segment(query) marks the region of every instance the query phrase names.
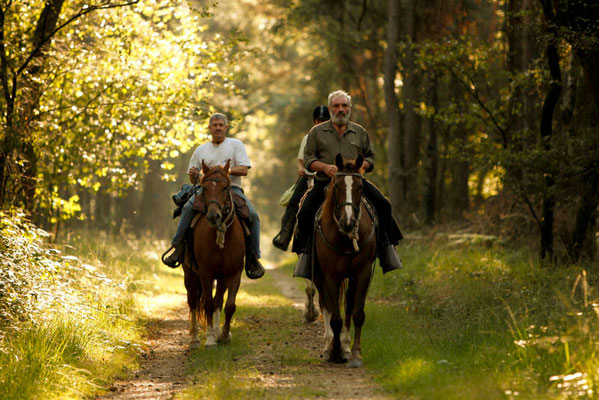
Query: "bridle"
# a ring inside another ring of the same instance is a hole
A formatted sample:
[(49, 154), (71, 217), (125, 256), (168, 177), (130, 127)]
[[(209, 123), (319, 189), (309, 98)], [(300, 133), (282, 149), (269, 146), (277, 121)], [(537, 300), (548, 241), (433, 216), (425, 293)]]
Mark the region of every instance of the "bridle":
[[(338, 203), (336, 195), (334, 193), (334, 210), (333, 215), (334, 219), (340, 230), (340, 222), (337, 213), (340, 212), (343, 207), (347, 206), (351, 206), (353, 211), (353, 215), (352, 219), (355, 223), (356, 228), (354, 230), (357, 238), (357, 228), (359, 227), (359, 223), (361, 215), (361, 204), (359, 200), (357, 207), (353, 202), (346, 201), (342, 203)], [(339, 172), (335, 174), (335, 178), (340, 177), (346, 176), (357, 177), (362, 178), (361, 174), (357, 173), (339, 173)], [(337, 182), (333, 182), (333, 187), (336, 192), (339, 186)]]
[[(341, 203), (337, 202), (336, 190), (339, 188), (339, 184), (336, 182), (337, 178), (347, 176), (362, 178), (362, 175), (356, 172), (349, 173), (341, 172), (337, 172), (335, 175), (335, 181), (333, 181), (332, 187), (335, 192), (332, 194), (334, 206), (333, 214), (333, 218), (340, 232), (346, 234), (352, 242), (353, 247), (353, 251), (341, 251), (334, 247), (325, 237), (319, 221), (317, 228), (323, 241), (329, 248), (342, 255), (349, 256), (357, 254), (360, 250), (358, 245), (359, 235), (359, 230), (362, 210), (360, 198), (357, 205), (352, 202), (346, 201)], [(341, 228), (338, 214), (344, 206), (351, 206), (353, 211), (352, 215), (352, 219), (354, 222), (354, 228), (351, 233), (344, 232)], [(375, 230), (371, 228), (369, 238)]]
[[(209, 204), (214, 204), (218, 209), (221, 214), (226, 216), (221, 219), (220, 223), (216, 226), (217, 234), (216, 242), (220, 249), (224, 249), (224, 242), (225, 234), (229, 226), (233, 223), (235, 214), (234, 205), (230, 188), (230, 180), (223, 170), (218, 169), (209, 175), (205, 175), (202, 181), (201, 185), (204, 186), (205, 182), (225, 183), (225, 187), (227, 200), (224, 205), (215, 200), (210, 200), (205, 203), (205, 211), (206, 215)], [(218, 173), (226, 175), (224, 180), (212, 176)], [(206, 189), (205, 187), (201, 195), (205, 198)]]

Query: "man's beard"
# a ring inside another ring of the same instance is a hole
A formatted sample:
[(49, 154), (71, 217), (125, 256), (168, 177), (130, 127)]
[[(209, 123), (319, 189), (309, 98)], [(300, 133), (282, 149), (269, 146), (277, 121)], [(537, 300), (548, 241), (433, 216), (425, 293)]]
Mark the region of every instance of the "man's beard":
[(342, 117), (339, 116), (340, 113), (336, 114), (332, 114), (334, 115), (331, 117), (332, 122), (336, 125), (342, 126), (340, 125), (346, 125), (349, 120), (351, 113), (351, 111), (348, 111), (346, 115)]

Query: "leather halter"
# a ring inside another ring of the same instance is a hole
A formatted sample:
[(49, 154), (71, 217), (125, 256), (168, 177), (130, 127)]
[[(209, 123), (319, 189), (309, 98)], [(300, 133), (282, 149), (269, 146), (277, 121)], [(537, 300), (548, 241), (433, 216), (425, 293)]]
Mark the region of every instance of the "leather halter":
[[(203, 186), (206, 181), (219, 183), (223, 182), (227, 185), (225, 186), (227, 199), (225, 206), (215, 200), (209, 200), (205, 205), (207, 215), (207, 209), (210, 204), (215, 204), (218, 208), (219, 212), (225, 216), (216, 227), (217, 231), (217, 235), (216, 242), (220, 249), (224, 249), (224, 240), (225, 234), (228, 228), (233, 222), (235, 218), (235, 210), (233, 204), (232, 194), (230, 188), (230, 180), (224, 171), (220, 170), (216, 170), (202, 179), (201, 186)], [(226, 179), (211, 177), (217, 173), (224, 174)], [(205, 194), (206, 190), (205, 187), (201, 194), (203, 195), (205, 200)]]

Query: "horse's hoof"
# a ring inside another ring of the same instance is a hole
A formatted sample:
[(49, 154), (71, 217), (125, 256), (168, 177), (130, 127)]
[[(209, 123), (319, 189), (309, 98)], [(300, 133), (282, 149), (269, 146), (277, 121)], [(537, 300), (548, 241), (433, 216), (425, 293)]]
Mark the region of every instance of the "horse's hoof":
[(231, 342), (232, 336), (231, 332), (229, 332), (228, 335), (220, 335), (217, 339), (218, 344), (228, 344)]
[(346, 366), (348, 368), (361, 368), (362, 366), (362, 360), (361, 358), (353, 357), (352, 359), (351, 357)]
[(304, 315), (306, 323), (307, 322), (314, 322), (319, 316), (319, 312), (314, 308), (310, 309), (307, 309)]
[(349, 351), (344, 351), (342, 354), (341, 358), (343, 359), (343, 362), (348, 362), (352, 357), (351, 352)]
[(207, 339), (204, 345), (206, 347), (212, 347), (217, 345), (217, 342), (212, 338), (208, 338), (210, 339)]
[(326, 362), (332, 362), (331, 357), (331, 353), (327, 351), (326, 350), (323, 354), (323, 360)]
[(201, 346), (201, 342), (199, 340), (195, 340), (190, 343), (189, 348), (190, 350), (194, 350), (200, 348)]

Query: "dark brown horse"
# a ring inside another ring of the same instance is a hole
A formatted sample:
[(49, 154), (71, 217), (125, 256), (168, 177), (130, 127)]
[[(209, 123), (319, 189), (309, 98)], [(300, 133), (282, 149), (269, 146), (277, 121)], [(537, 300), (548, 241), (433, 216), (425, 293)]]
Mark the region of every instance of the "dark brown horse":
[[(316, 265), (314, 269), (314, 281), (318, 290), (320, 306), (324, 319), (325, 337), (324, 360), (332, 362), (349, 362), (347, 367), (361, 367), (361, 332), (365, 317), (364, 309), (366, 296), (372, 274), (372, 269), (376, 251), (376, 235), (374, 221), (362, 200), (362, 177), (359, 171), (364, 160), (361, 155), (353, 162), (345, 162), (338, 153), (335, 160), (338, 171), (328, 188), (319, 221), (316, 227), (315, 240)], [(350, 353), (350, 326), (353, 317), (354, 327), (354, 342)], [(340, 307), (343, 298), (345, 298), (345, 322), (342, 318)]]
[[(230, 187), (229, 169), (230, 161), (223, 167), (217, 166), (209, 169), (202, 161), (203, 177), (200, 183), (203, 189), (201, 194), (205, 210), (201, 215), (194, 228), (193, 237), (193, 252), (195, 261), (188, 259), (184, 266), (185, 282), (191, 314), (191, 323), (192, 347), (197, 347), (200, 342), (198, 334), (198, 319), (205, 318), (207, 328), (205, 346), (212, 346), (218, 343), (228, 343), (231, 339), (230, 326), (232, 317), (236, 308), (235, 302), (244, 265), (245, 245), (243, 228), (236, 214)], [(220, 317), (225, 291), (229, 291), (224, 309), (225, 317), (221, 332)], [(213, 297), (213, 287), (216, 279), (216, 292)]]

